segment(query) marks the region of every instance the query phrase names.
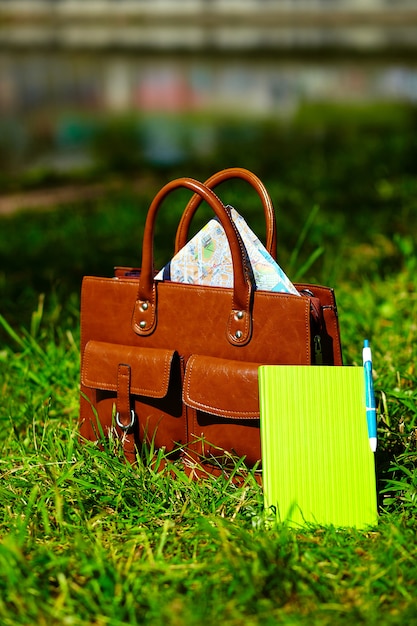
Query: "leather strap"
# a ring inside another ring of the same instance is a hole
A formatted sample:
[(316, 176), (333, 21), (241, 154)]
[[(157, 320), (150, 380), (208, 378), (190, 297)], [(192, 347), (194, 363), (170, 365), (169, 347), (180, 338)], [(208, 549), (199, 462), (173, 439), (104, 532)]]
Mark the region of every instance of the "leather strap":
[(252, 332), (252, 310), (254, 287), (250, 269), (246, 265), (246, 253), (239, 234), (226, 209), (214, 192), (203, 184), (191, 178), (179, 178), (168, 183), (156, 194), (149, 208), (144, 228), (141, 271), (139, 279), (139, 287), (133, 315), (132, 326), (137, 335), (145, 336), (153, 333), (157, 324), (157, 292), (153, 269), (154, 265), (154, 256), (153, 252), (155, 223), (156, 217), (162, 202), (173, 190), (180, 188), (189, 189), (206, 201), (219, 219), (223, 227), (230, 246), (234, 277), (234, 281), (230, 315), (226, 325), (226, 332), (229, 342), (235, 345), (244, 345), (249, 342)]
[(117, 370), (117, 386), (116, 409), (116, 424), (122, 430), (121, 439), (124, 454), (127, 460), (132, 464), (136, 463), (136, 453), (137, 455), (136, 443), (138, 427), (136, 416), (134, 411), (131, 407), (131, 367), (127, 364), (119, 363)]
[(131, 408), (130, 399), (131, 373), (131, 369), (130, 365), (124, 364), (119, 364), (117, 374), (117, 387), (116, 410), (116, 423), (121, 429), (125, 431), (129, 430), (133, 427), (135, 420), (134, 412)]
[[(209, 188), (213, 189), (223, 182), (234, 178), (238, 178), (247, 181), (256, 191), (261, 199), (265, 215), (266, 229), (266, 249), (276, 261), (277, 250), (275, 210), (272, 201), (266, 188), (260, 179), (250, 171), (246, 169), (237, 167), (222, 170), (213, 175), (205, 181), (204, 185)], [(202, 202), (202, 198), (199, 194), (195, 194), (188, 203), (184, 211), (176, 233), (175, 248), (175, 253), (179, 251), (187, 243), (190, 225), (193, 217), (197, 209)]]

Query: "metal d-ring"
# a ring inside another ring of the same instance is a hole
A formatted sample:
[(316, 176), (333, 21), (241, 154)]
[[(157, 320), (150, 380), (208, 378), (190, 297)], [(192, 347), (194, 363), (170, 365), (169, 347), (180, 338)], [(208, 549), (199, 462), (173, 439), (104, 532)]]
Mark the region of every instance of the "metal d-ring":
[(115, 419), (117, 426), (123, 430), (123, 431), (127, 431), (131, 429), (133, 427), (136, 418), (135, 413), (133, 409), (130, 410), (131, 418), (129, 425), (124, 425), (120, 420), (120, 416), (119, 412), (116, 412)]

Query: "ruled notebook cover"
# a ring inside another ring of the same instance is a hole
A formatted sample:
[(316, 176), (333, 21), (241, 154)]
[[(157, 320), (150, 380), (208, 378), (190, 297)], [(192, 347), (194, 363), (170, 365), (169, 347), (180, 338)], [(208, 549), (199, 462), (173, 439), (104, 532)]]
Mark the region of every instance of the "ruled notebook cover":
[(377, 523), (377, 501), (374, 456), (369, 445), (365, 406), (365, 391), (364, 372), (363, 367), (327, 366), (260, 366), (259, 373), (263, 480), (265, 507), (275, 507), (278, 520), (295, 525), (312, 524), (362, 528)]

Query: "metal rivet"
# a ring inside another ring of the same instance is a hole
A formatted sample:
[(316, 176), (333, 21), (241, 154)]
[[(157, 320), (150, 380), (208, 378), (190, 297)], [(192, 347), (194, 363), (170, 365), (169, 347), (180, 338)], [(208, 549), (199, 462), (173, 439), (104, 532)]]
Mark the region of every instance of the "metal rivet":
[(142, 310), (146, 311), (147, 310), (149, 305), (148, 302), (143, 302), (141, 306)]
[(142, 320), (143, 321), (140, 321), (139, 325), (141, 329), (144, 329), (146, 326), (146, 321)]
[(242, 311), (238, 311), (236, 314), (237, 319), (242, 319), (244, 316), (244, 312)]
[(242, 331), (241, 330), (237, 330), (235, 334), (235, 338), (238, 339), (240, 339), (243, 335)]

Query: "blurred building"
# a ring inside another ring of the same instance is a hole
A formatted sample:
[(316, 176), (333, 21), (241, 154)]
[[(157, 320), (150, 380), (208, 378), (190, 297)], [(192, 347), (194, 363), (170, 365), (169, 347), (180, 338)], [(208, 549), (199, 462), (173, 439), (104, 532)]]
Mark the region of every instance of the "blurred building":
[(417, 8), (414, 0), (0, 0), (0, 44), (20, 48), (32, 46), (98, 49), (171, 50), (259, 50), (327, 48), (375, 50), (387, 47), (417, 47)]
[[(372, 99), (417, 102), (417, 1), (409, 0), (0, 0), (0, 162), (8, 164), (52, 152), (56, 161), (56, 153), (72, 154), (79, 160), (91, 133), (91, 121), (104, 114), (126, 112), (144, 115), (209, 112), (291, 116), (301, 102), (315, 100), (355, 101)], [(151, 149), (173, 130), (151, 120), (148, 127)]]

